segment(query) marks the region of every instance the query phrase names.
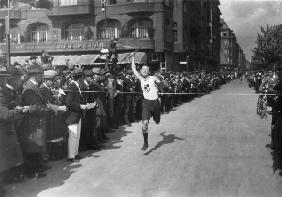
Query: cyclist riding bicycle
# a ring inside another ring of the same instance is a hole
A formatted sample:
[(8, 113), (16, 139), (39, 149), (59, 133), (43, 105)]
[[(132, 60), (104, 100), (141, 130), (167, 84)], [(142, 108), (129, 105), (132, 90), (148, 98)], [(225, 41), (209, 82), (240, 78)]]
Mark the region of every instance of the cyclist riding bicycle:
[(259, 87), (259, 92), (261, 93), (259, 96), (257, 104), (257, 113), (263, 120), (263, 118), (267, 118), (267, 106), (273, 107), (273, 97), (274, 96), (270, 95), (274, 86), (275, 86), (275, 80), (274, 80), (272, 71), (270, 71), (263, 77), (262, 82)]

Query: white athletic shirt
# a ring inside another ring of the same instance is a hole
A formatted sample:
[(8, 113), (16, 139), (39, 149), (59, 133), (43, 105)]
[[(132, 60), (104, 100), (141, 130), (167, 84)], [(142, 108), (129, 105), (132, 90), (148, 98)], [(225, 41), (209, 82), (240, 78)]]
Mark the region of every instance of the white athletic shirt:
[(148, 100), (157, 100), (158, 98), (158, 89), (157, 85), (155, 81), (156, 81), (156, 78), (154, 76), (150, 76), (145, 79), (144, 78), (140, 79), (141, 82), (141, 86), (143, 93), (144, 98)]

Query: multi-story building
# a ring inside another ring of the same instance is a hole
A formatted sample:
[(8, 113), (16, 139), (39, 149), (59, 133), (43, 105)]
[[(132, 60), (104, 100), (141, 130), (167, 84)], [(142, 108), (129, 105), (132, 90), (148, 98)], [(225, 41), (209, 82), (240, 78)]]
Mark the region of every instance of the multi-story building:
[[(29, 55), (39, 55), (43, 49), (55, 57), (53, 64), (64, 64), (67, 58), (74, 64), (93, 64), (103, 48), (108, 48), (111, 43), (111, 39), (116, 38), (119, 63), (129, 63), (128, 54), (133, 51), (138, 50), (137, 61), (141, 62), (148, 61), (155, 69), (182, 70), (214, 70), (219, 63), (220, 37), (220, 19), (219, 0), (33, 0), (11, 0), (10, 18), (11, 28), (10, 32), (12, 63), (16, 61), (22, 63)], [(7, 16), (7, 8), (1, 7), (0, 12), (0, 43), (1, 52), (6, 52), (6, 45), (4, 41), (5, 25), (5, 16)], [(179, 63), (188, 61), (188, 64), (183, 65)]]
[(174, 49), (176, 62), (184, 62), (180, 68), (180, 69), (195, 70), (214, 70), (219, 65), (220, 36), (220, 17), (221, 13), (218, 6), (220, 5), (219, 0), (175, 0), (174, 11)]
[(221, 21), (221, 38), (220, 59), (220, 64), (221, 68), (237, 70), (245, 70), (246, 64), (246, 60), (245, 55), (242, 49), (238, 43), (237, 42), (236, 36), (234, 33), (228, 26), (222, 18)]
[[(39, 55), (43, 49), (47, 51), (55, 57), (54, 62), (58, 64), (64, 63), (65, 59), (69, 58), (72, 63), (91, 64), (99, 54), (101, 49), (109, 47), (110, 40), (116, 37), (120, 63), (124, 63), (128, 62), (127, 54), (138, 49), (137, 58), (140, 61), (146, 57), (152, 65), (154, 62), (158, 69), (160, 64), (167, 65), (167, 62), (172, 62), (173, 54), (173, 38), (172, 34), (173, 2), (169, 0), (107, 0), (104, 6), (104, 0), (43, 0), (37, 1), (33, 4), (30, 4), (31, 1), (15, 1), (11, 0), (11, 10), (10, 14), (11, 22), (11, 55), (19, 57), (11, 60), (23, 61), (27, 55)], [(4, 18), (7, 14), (7, 9), (3, 8), (0, 11), (0, 19), (1, 24), (5, 24)], [(6, 50), (4, 42), (0, 47), (2, 51)], [(5, 25), (0, 28), (0, 32), (4, 32)], [(3, 35), (0, 40), (4, 41)]]

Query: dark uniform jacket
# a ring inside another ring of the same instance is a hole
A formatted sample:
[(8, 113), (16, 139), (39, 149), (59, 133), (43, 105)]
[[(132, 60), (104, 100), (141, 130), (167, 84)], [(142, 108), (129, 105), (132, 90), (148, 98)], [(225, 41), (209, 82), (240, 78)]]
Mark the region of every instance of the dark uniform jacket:
[(79, 89), (77, 86), (73, 81), (69, 86), (68, 88), (69, 92), (67, 94), (65, 103), (68, 109), (69, 113), (67, 116), (66, 122), (68, 125), (73, 124), (77, 124), (81, 118), (82, 112), (80, 105), (83, 101), (83, 97), (81, 93), (80, 94)]

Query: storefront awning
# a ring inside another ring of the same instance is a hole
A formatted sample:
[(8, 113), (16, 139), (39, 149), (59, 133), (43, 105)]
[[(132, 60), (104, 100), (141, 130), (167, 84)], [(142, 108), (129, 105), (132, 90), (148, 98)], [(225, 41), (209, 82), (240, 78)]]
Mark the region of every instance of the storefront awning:
[(11, 64), (15, 64), (13, 63), (17, 62), (22, 65), (22, 64), (26, 63), (24, 62), (30, 58), (30, 56), (11, 56)]
[[(121, 64), (126, 64), (131, 63), (131, 53), (124, 53), (122, 54), (118, 54), (118, 63)], [(136, 52), (135, 55), (135, 62), (139, 64), (146, 63), (147, 61), (147, 56), (145, 52)]]
[(78, 61), (78, 64), (84, 65), (88, 65), (93, 64), (96, 59), (99, 55), (82, 55), (82, 57), (81, 55), (77, 61)]
[(73, 65), (89, 65), (94, 64), (94, 62), (98, 55), (70, 55), (68, 56), (54, 56), (54, 59), (52, 63), (54, 65), (64, 65), (66, 64), (66, 60), (69, 59), (69, 63)]
[(68, 58), (69, 60), (69, 56), (53, 56), (54, 58), (52, 64), (55, 65), (65, 65), (67, 60)]

